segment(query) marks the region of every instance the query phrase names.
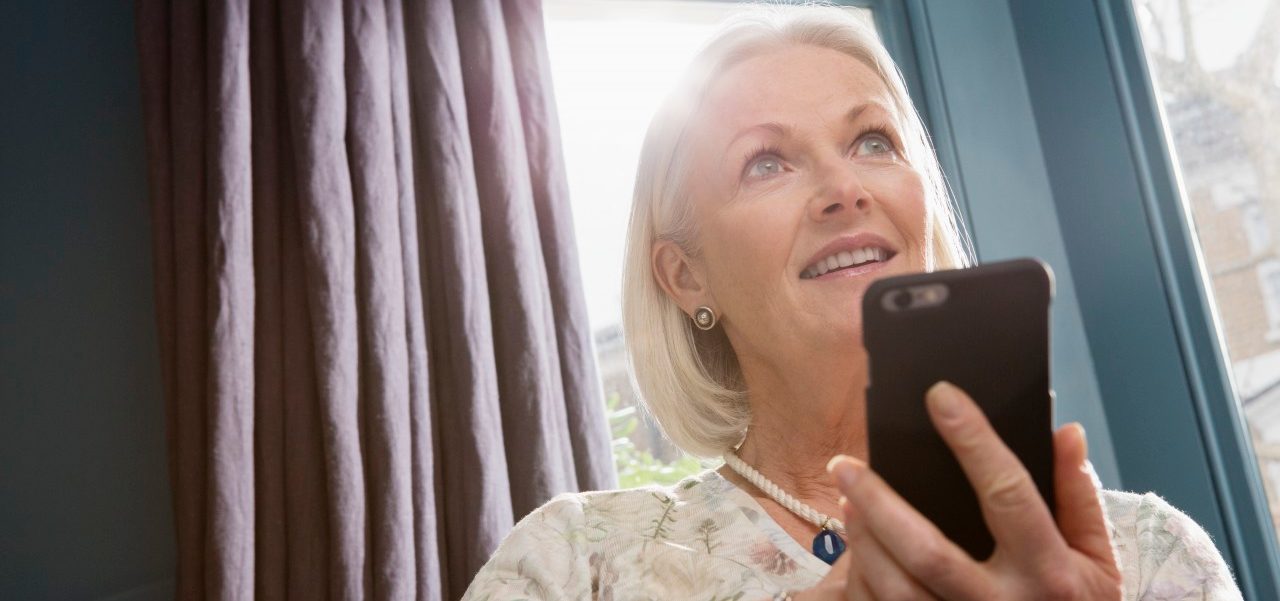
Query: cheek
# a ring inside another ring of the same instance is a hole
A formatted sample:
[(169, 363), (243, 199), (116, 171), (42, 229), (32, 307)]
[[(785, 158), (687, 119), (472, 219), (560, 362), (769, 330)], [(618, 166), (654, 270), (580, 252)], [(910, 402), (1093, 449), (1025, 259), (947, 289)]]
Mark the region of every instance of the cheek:
[(917, 252), (921, 262), (927, 245), (929, 212), (923, 180), (915, 170), (904, 165), (880, 173), (877, 182), (880, 193), (878, 197), (885, 200), (881, 203), (887, 216), (909, 247)]
[(724, 209), (712, 219), (703, 250), (708, 263), (708, 274), (717, 296), (731, 295), (742, 297), (737, 299), (721, 298), (721, 302), (737, 304), (748, 303), (775, 287), (779, 273), (786, 273), (796, 216), (786, 211), (784, 203), (757, 203)]

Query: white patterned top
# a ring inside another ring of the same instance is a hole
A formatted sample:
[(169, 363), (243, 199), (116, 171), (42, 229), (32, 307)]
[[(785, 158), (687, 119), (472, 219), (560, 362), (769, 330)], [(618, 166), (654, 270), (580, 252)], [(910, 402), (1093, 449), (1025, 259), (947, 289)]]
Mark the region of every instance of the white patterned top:
[[(726, 600), (757, 601), (787, 590), (803, 590), (816, 584), (831, 569), (781, 529), (752, 497), (711, 469), (670, 486), (559, 495), (521, 521), (474, 579), (463, 601), (594, 599), (612, 601), (650, 599), (716, 601)], [(1213, 542), (1198, 524), (1157, 496), (1103, 490), (1103, 498), (1124, 579), (1126, 601), (1238, 600), (1242, 597)]]

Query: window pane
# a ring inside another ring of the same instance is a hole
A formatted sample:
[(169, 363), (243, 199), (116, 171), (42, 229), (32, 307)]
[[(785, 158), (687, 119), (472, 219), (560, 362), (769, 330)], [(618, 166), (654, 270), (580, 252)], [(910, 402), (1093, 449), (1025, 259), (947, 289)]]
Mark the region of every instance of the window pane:
[(1280, 525), (1280, 239), (1276, 234), (1280, 221), (1280, 72), (1280, 0), (1134, 0), (1134, 6), (1154, 84), (1162, 106), (1189, 209), (1218, 316), (1238, 398), (1249, 426), (1274, 520)]
[[(587, 304), (614, 437), (615, 458), (623, 487), (656, 482), (673, 483), (685, 474), (703, 469), (669, 444), (637, 405), (625, 362), (620, 325), (622, 255), (636, 164), (646, 127), (657, 106), (701, 44), (713, 34), (720, 21), (743, 6), (730, 2), (638, 0), (545, 0), (544, 5), (548, 46)], [(870, 10), (849, 8), (869, 20)]]

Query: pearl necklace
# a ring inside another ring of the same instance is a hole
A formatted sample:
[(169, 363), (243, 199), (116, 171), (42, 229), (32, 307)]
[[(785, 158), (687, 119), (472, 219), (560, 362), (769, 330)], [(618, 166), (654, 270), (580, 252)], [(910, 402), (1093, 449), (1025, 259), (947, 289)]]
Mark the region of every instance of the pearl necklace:
[(834, 563), (846, 546), (841, 539), (845, 536), (845, 526), (840, 520), (819, 512), (789, 494), (742, 460), (731, 450), (722, 455), (725, 463), (734, 471), (762, 491), (772, 499), (794, 514), (817, 526), (821, 530), (813, 542), (813, 553), (829, 564)]

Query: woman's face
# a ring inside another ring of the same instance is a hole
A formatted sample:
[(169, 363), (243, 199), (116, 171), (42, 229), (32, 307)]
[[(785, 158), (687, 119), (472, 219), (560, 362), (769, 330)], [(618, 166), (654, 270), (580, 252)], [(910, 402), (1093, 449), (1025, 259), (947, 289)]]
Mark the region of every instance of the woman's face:
[(751, 58), (734, 66), (715, 82), (695, 123), (691, 196), (694, 205), (698, 253), (690, 261), (737, 352), (770, 356), (782, 351), (834, 352), (861, 348), (861, 299), (871, 281), (890, 275), (923, 271), (926, 265), (927, 212), (922, 176), (905, 161), (897, 113), (887, 86), (871, 68), (844, 53), (816, 46), (794, 45)]

